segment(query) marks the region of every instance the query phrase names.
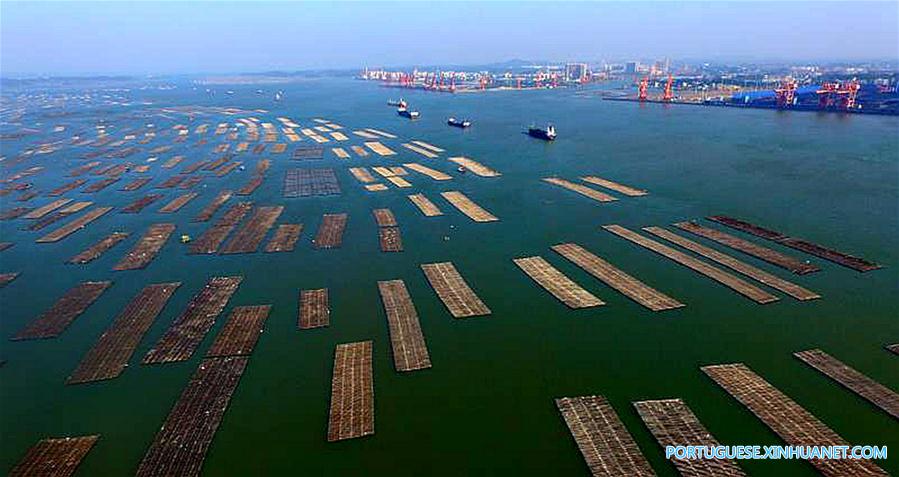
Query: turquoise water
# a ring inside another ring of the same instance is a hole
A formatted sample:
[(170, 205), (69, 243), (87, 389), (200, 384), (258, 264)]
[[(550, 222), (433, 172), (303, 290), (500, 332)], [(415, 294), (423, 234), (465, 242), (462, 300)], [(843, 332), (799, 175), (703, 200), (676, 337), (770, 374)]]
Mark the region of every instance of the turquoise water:
[[(400, 140), (382, 140), (399, 155), (338, 160), (328, 151), (321, 162), (291, 162), (290, 155), (242, 154), (248, 170), (205, 179), (199, 196), (174, 216), (155, 212), (181, 190), (176, 189), (138, 215), (112, 213), (58, 244), (34, 244), (39, 233), (21, 231), (22, 220), (1, 222), (3, 239), (17, 244), (0, 254), (0, 271), (22, 271), (21, 277), (0, 291), (0, 332), (9, 337), (79, 281), (109, 279), (115, 284), (57, 340), (0, 343), (0, 430), (0, 468), (9, 469), (38, 438), (96, 433), (102, 436), (77, 475), (131, 475), (233, 305), (273, 304), (273, 311), (205, 461), (205, 475), (588, 475), (587, 468), (552, 402), (552, 397), (605, 394), (659, 475), (676, 475), (629, 403), (644, 399), (682, 397), (714, 435), (724, 444), (779, 444), (777, 436), (698, 370), (702, 364), (744, 362), (852, 443), (899, 447), (897, 424), (892, 418), (792, 357), (791, 353), (817, 346), (891, 388), (899, 390), (899, 360), (881, 347), (899, 340), (899, 199), (899, 122), (896, 118), (653, 105), (603, 101), (596, 95), (556, 90), (447, 95), (403, 91), (404, 97), (423, 114), (419, 122), (400, 119), (384, 103), (399, 92), (351, 80), (312, 80), (285, 86), (285, 101), (279, 104), (252, 93), (257, 86), (234, 86), (235, 95), (212, 98), (185, 85), (170, 91), (130, 91), (125, 96), (161, 105), (215, 105), (270, 110), (253, 115), (269, 122), (286, 115), (307, 128), (319, 116), (351, 129), (372, 127), (398, 134)], [(885, 269), (863, 274), (815, 258), (823, 271), (800, 278), (744, 255), (738, 258), (821, 293), (823, 299), (803, 304), (781, 294), (780, 302), (761, 306), (704, 277), (598, 228), (611, 222), (635, 229), (719, 213), (732, 215), (882, 263)], [(145, 271), (111, 272), (111, 268), (151, 223), (173, 221), (181, 232), (198, 237), (208, 225), (189, 222), (222, 188), (237, 189), (248, 180), (257, 158), (274, 159), (267, 180), (251, 197), (258, 204), (287, 206), (278, 223), (304, 222), (306, 228), (294, 253), (190, 257), (174, 238)], [(67, 387), (63, 381), (113, 318), (146, 283), (184, 282), (137, 349), (131, 367), (114, 381)], [(337, 343), (374, 339), (375, 436), (330, 444), (325, 441), (333, 350)], [(209, 276), (243, 274), (244, 281), (194, 357), (189, 362), (151, 367), (136, 364)], [(430, 370), (401, 374), (394, 372), (387, 327), (375, 282), (403, 278), (417, 307), (433, 364)], [(576, 242), (688, 306), (680, 310), (652, 314), (548, 249), (559, 242)], [(418, 264), (451, 260), (494, 314), (454, 321), (428, 285)], [(537, 286), (512, 263), (511, 258), (538, 254), (606, 302), (604, 307), (571, 311)], [(412, 161), (454, 173), (454, 181), (440, 183), (412, 172), (413, 188), (366, 193), (345, 169), (359, 165), (389, 165)], [(651, 195), (601, 204), (538, 180), (551, 174), (571, 179), (590, 173), (649, 190)], [(340, 197), (281, 199), (281, 181), (286, 168), (335, 167), (344, 192)], [(330, 288), (331, 327), (301, 332), (295, 329), (299, 289)], [(80, 150), (69, 148), (13, 167), (13, 172), (38, 164), (48, 169), (30, 179), (40, 191), (67, 181), (64, 174), (82, 162)], [(309, 244), (323, 213), (349, 213), (343, 248), (317, 251)], [(401, 225), (405, 252), (381, 254), (371, 208), (390, 207)], [(460, 190), (501, 219), (497, 223), (475, 224), (438, 197), (443, 190)], [(131, 231), (132, 237), (87, 266), (65, 265), (65, 260), (114, 230)], [(159, 165), (174, 154), (186, 154), (185, 164), (212, 156), (214, 125), (224, 119), (199, 117), (193, 124), (211, 123), (209, 145), (196, 149), (194, 135), (152, 165), (150, 174), (170, 174)], [(814, 475), (813, 467), (801, 462), (740, 462), (754, 475)], [(455, 174), (447, 155), (466, 155), (504, 173), (499, 179)], [(118, 191), (123, 181), (89, 197), (98, 204), (122, 206), (149, 192), (155, 182), (131, 194)], [(120, 128), (141, 126), (149, 120), (129, 118), (144, 106), (102, 107), (106, 120)], [(547, 121), (555, 123), (561, 138), (551, 145), (522, 136), (522, 127)], [(404, 195), (422, 191), (447, 213), (440, 218), (424, 218)], [(408, 139), (420, 139), (447, 149), (440, 159), (427, 159), (399, 146)], [(45, 124), (93, 124), (98, 112), (41, 121)], [(476, 124), (466, 132), (443, 125), (447, 115), (470, 117)], [(3, 143), (5, 157), (36, 140), (32, 136)], [(172, 141), (170, 136), (152, 142), (128, 161), (143, 161), (149, 148)], [(15, 194), (2, 198), (2, 210), (17, 206)], [(896, 457), (880, 464), (892, 473), (899, 473)], [(161, 128), (188, 121), (152, 119)]]

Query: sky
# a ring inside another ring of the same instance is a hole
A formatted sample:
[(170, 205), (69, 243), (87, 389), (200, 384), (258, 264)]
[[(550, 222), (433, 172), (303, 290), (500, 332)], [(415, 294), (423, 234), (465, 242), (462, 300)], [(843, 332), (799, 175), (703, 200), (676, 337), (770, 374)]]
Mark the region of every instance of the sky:
[(588, 61), (661, 58), (755, 61), (788, 61), (899, 60), (899, 2), (583, 2), (571, 3), (549, 2), (230, 2), (20, 2), (1, 0), (0, 5), (0, 76), (31, 75), (226, 73), (315, 69), (352, 69), (377, 66), (474, 65), (517, 59), (563, 61)]

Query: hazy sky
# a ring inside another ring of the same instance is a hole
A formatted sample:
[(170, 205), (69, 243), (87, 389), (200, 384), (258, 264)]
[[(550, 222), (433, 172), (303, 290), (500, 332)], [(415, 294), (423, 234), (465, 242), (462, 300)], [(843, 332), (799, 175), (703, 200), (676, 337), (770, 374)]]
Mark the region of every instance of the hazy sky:
[(899, 2), (724, 2), (471, 3), (420, 3), (152, 2), (104, 3), (80, 2), (16, 2), (0, 1), (0, 70), (1, 74), (176, 73), (257, 71), (280, 69), (343, 68), (384, 65), (479, 64), (512, 59), (589, 60), (656, 57), (763, 60), (897, 59), (899, 55)]

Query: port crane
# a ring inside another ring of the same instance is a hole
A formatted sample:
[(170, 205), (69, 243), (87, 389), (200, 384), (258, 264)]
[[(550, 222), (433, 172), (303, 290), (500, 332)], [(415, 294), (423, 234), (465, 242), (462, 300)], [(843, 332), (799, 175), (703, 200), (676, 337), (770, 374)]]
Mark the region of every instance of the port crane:
[(662, 102), (671, 102), (673, 99), (673, 90), (672, 92), (673, 79), (672, 75), (669, 73), (667, 81), (665, 85), (664, 92), (662, 98)]
[(787, 77), (780, 88), (775, 89), (776, 101), (777, 107), (781, 109), (791, 107), (794, 103), (797, 84), (793, 78)]
[(835, 82), (825, 82), (815, 93), (819, 96), (819, 109), (830, 109), (837, 107), (842, 110), (853, 110), (858, 108), (857, 97), (860, 86), (858, 79), (854, 78), (850, 81), (845, 83)]
[(638, 83), (638, 99), (642, 102), (647, 100), (647, 92), (649, 77), (645, 77)]

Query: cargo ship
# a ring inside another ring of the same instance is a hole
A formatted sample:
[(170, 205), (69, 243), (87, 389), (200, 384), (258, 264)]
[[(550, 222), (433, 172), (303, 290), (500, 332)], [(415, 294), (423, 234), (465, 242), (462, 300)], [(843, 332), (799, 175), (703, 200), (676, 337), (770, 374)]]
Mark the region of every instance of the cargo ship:
[(397, 115), (411, 119), (416, 119), (420, 117), (420, 112), (416, 111), (409, 111), (405, 106), (401, 106), (397, 108)]
[(454, 127), (463, 128), (467, 128), (471, 126), (471, 122), (468, 120), (462, 119), (464, 120), (459, 120), (453, 117), (447, 119), (447, 124)]
[(528, 135), (533, 137), (547, 141), (554, 141), (556, 138), (556, 132), (554, 126), (548, 125), (545, 129), (534, 126), (528, 127)]
[(404, 99), (400, 98), (397, 102), (397, 100), (388, 100), (386, 105), (390, 106), (403, 107), (403, 108), (407, 107), (407, 104)]

